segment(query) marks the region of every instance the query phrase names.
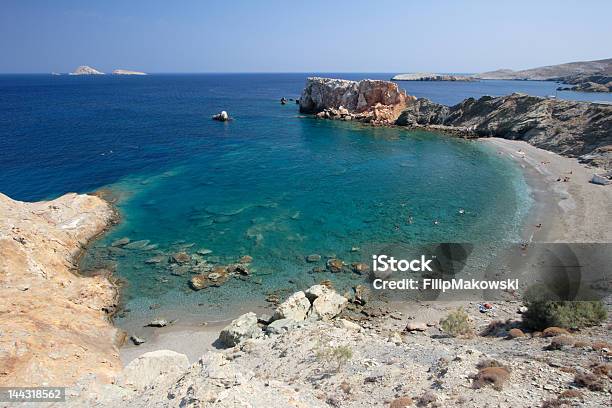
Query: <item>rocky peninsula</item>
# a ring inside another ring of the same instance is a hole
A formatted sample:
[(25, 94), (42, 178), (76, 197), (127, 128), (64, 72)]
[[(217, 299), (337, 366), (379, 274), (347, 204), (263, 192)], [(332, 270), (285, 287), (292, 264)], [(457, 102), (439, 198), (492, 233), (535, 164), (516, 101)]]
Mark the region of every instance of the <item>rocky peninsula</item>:
[(113, 221), (114, 213), (110, 205), (97, 196), (68, 194), (51, 201), (28, 203), (15, 201), (0, 193), (0, 329), (0, 386), (15, 386), (70, 385), (86, 375), (94, 375), (101, 381), (109, 381), (121, 370), (118, 349), (122, 334), (110, 324), (109, 315), (117, 305), (117, 293), (114, 286), (105, 275), (86, 277), (78, 276), (77, 261), (88, 241), (104, 231)]
[(450, 75), (446, 74), (424, 73), (411, 73), (409, 74), (400, 74), (396, 75), (391, 78), (392, 81), (466, 81), (468, 82), (473, 81), (477, 81), (478, 79), (471, 76), (465, 75)]

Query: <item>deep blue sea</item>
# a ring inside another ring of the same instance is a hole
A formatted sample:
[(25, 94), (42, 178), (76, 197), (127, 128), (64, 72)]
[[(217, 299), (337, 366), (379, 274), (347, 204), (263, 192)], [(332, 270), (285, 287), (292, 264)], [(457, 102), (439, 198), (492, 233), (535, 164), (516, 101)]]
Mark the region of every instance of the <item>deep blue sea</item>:
[[(122, 222), (90, 249), (83, 264), (85, 270), (108, 268), (125, 283), (124, 300), (133, 317), (147, 314), (152, 303), (162, 308), (192, 310), (196, 306), (225, 313), (233, 304), (260, 300), (273, 290), (292, 291), (325, 279), (335, 280), (340, 288), (362, 282), (364, 278), (353, 274), (309, 273), (316, 264), (305, 263), (304, 256), (314, 253), (338, 257), (348, 262), (369, 261), (371, 254), (394, 245), (412, 246), (434, 242), (486, 242), (492, 251), (505, 242), (518, 240), (523, 220), (531, 204), (530, 192), (519, 168), (483, 143), (460, 140), (430, 133), (368, 127), (352, 123), (316, 120), (299, 114), (297, 104), (280, 105), (279, 97), (298, 98), (308, 74), (235, 74), (159, 75), (140, 77), (80, 77), (37, 75), (0, 75), (0, 191), (18, 200), (49, 199), (70, 191), (87, 192), (106, 187), (118, 197)], [(247, 254), (253, 257), (252, 277), (245, 281), (235, 279), (220, 287), (194, 292), (187, 285), (190, 275), (173, 275), (167, 262), (148, 264), (144, 260), (184, 250), (192, 255), (202, 249), (210, 250), (209, 262), (227, 263)], [(556, 93), (554, 82), (487, 81), (479, 82), (400, 82), (410, 94), (451, 105), (469, 96), (500, 95), (518, 91), (542, 96)], [(558, 92), (558, 97), (610, 101), (610, 95)], [(348, 79), (375, 78), (388, 79), (390, 74), (323, 74)], [(123, 237), (140, 242), (131, 248), (111, 248), (110, 243)], [(226, 109), (234, 119), (226, 123), (211, 121), (211, 115)]]

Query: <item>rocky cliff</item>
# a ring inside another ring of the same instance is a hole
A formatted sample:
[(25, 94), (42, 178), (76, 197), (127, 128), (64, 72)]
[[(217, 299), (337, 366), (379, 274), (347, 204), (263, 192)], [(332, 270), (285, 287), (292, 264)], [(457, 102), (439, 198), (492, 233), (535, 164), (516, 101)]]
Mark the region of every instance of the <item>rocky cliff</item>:
[(419, 99), (402, 112), (396, 123), (402, 126), (422, 127), (458, 133), (467, 136), (481, 137), (494, 136), (509, 139), (526, 141), (535, 146), (567, 156), (576, 157), (601, 167), (612, 168), (612, 105), (550, 99), (530, 96), (523, 94), (514, 94), (495, 98), (487, 96), (477, 99), (469, 98), (454, 106), (450, 107), (434, 103), (426, 99)]
[(300, 112), (318, 114), (322, 117), (328, 117), (338, 115), (344, 118), (356, 119), (372, 123), (391, 123), (395, 121), (401, 112), (414, 97), (408, 95), (395, 84), (391, 82), (378, 80), (370, 80), (354, 81), (326, 78), (312, 77), (307, 79), (306, 86), (300, 98)]
[(87, 374), (94, 374), (104, 381), (110, 380), (121, 368), (117, 347), (118, 331), (109, 323), (108, 314), (116, 305), (116, 292), (114, 286), (104, 276), (84, 277), (77, 275), (77, 260), (87, 242), (105, 229), (113, 219), (113, 211), (109, 204), (96, 196), (68, 194), (52, 201), (31, 203), (18, 202), (0, 193), (0, 386), (70, 385)]

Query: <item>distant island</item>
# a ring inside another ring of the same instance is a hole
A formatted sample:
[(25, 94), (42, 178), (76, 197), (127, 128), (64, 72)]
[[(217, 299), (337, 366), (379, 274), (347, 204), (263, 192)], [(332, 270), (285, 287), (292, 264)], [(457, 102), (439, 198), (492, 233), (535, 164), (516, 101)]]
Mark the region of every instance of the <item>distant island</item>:
[(83, 65), (76, 68), (73, 72), (69, 73), (69, 75), (104, 75), (104, 73), (93, 68), (92, 67)]
[(396, 81), (477, 81), (478, 79), (471, 76), (461, 75), (453, 75), (430, 73), (409, 73), (407, 74), (399, 74), (392, 77), (391, 80)]
[[(89, 66), (84, 65), (76, 68), (73, 72), (69, 73), (69, 75), (105, 75), (105, 73), (94, 68)], [(136, 71), (121, 69), (116, 69), (112, 71), (112, 75), (140, 75), (138, 76), (149, 75), (144, 72)], [(53, 72), (52, 75), (60, 75), (59, 73)]]
[(536, 80), (557, 81), (573, 85), (573, 87), (561, 87), (557, 90), (566, 90), (586, 92), (612, 92), (612, 58), (602, 60), (573, 62), (561, 64), (516, 71), (505, 69), (475, 74), (474, 78), (486, 80), (488, 79), (505, 80)]
[(114, 75), (148, 75), (148, 74), (144, 72), (127, 70), (121, 69), (116, 69), (112, 71), (113, 76)]

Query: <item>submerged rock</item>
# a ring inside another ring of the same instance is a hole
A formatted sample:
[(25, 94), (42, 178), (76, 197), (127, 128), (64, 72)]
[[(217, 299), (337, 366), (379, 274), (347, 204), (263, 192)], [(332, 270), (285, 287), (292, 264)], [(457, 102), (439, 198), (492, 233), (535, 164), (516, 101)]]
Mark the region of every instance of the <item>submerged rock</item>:
[(321, 260), (321, 255), (317, 254), (311, 254), (306, 257), (306, 261), (311, 263), (318, 262)]
[(185, 252), (179, 252), (171, 255), (169, 260), (171, 263), (175, 263), (180, 264), (187, 263), (191, 261), (191, 259), (190, 255)]
[(358, 263), (352, 263), (351, 266), (353, 272), (360, 274), (364, 274), (368, 272), (369, 271), (369, 267), (366, 263), (360, 262), (356, 262)]
[(119, 239), (112, 242), (111, 245), (113, 247), (121, 247), (126, 245), (130, 243), (130, 239), (126, 237)]
[(332, 258), (327, 261), (327, 268), (330, 272), (335, 273), (341, 272), (343, 270), (344, 264), (340, 259)]
[(263, 334), (257, 323), (259, 322), (255, 313), (250, 312), (242, 315), (233, 321), (220, 332), (219, 340), (227, 346), (232, 347), (247, 339), (260, 337)]

